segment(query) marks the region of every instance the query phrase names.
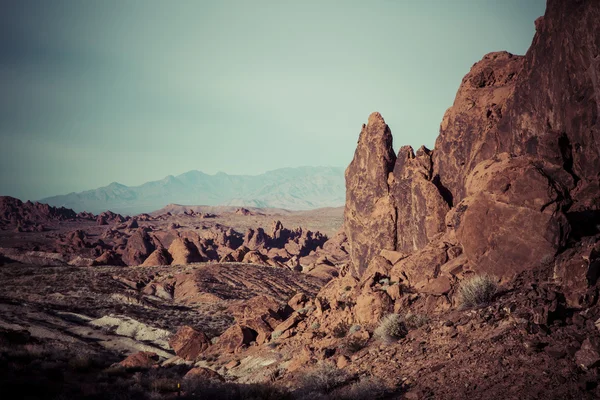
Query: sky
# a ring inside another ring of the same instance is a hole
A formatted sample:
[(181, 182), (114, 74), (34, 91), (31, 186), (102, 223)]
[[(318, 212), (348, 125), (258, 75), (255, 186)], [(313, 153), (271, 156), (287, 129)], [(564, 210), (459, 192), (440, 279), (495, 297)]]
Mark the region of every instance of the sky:
[(0, 0), (0, 194), (35, 200), (48, 196), (97, 188), (115, 181), (131, 186), (196, 169), (207, 173), (256, 174), (283, 167), (310, 166), (346, 166), (351, 161), (361, 127), (372, 111), (380, 111), (393, 132), (395, 150), (406, 144), (433, 147), (444, 111), (451, 106), (462, 78), (485, 53), (503, 50), (524, 55), (534, 37), (534, 20), (545, 12), (545, 0), (280, 0), (198, 1), (126, 0), (71, 1), (55, 0)]

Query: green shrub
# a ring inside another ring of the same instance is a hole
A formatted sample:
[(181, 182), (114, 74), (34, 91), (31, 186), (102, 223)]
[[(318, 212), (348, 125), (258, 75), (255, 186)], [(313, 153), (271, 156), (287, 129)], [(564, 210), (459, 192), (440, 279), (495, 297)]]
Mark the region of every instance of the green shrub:
[(488, 275), (476, 275), (461, 282), (458, 292), (458, 302), (462, 309), (463, 308), (474, 307), (484, 305), (490, 303), (498, 290), (497, 280), (493, 277)]

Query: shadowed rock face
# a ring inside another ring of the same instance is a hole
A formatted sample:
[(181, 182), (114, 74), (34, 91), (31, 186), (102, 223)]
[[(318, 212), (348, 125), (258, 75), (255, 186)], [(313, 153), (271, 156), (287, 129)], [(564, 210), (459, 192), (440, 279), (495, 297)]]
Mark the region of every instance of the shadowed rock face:
[(531, 47), (525, 56), (523, 70), (517, 80), (514, 94), (509, 102), (507, 117), (500, 126), (506, 139), (510, 140), (515, 154), (531, 154), (561, 166), (573, 175), (575, 187), (569, 192), (574, 202), (572, 211), (600, 207), (600, 122), (598, 118), (600, 111), (600, 30), (597, 25), (600, 18), (600, 7), (598, 1), (548, 1), (546, 15), (536, 21), (536, 33)]

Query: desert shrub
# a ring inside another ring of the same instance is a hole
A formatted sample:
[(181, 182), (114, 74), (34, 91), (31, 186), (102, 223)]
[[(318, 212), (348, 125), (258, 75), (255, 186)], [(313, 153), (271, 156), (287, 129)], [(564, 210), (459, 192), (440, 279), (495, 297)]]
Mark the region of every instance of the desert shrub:
[(160, 377), (162, 378), (155, 379), (151, 381), (151, 391), (161, 393), (176, 392), (178, 390), (178, 386), (179, 380), (171, 378), (164, 377)]
[(274, 340), (280, 337), (283, 333), (284, 332), (276, 330), (271, 333), (271, 340)]
[(74, 357), (74, 358), (70, 359), (68, 363), (71, 368), (76, 371), (83, 372), (88, 371), (94, 367), (94, 361), (90, 355), (85, 354), (81, 354)]
[(489, 275), (476, 275), (461, 282), (458, 292), (458, 303), (463, 308), (481, 306), (491, 302), (498, 289), (497, 280)]
[(336, 400), (350, 400), (373, 399), (381, 397), (386, 394), (387, 389), (382, 381), (373, 377), (364, 377), (356, 382), (346, 387), (339, 390), (333, 397)]
[(389, 314), (381, 319), (379, 325), (374, 332), (375, 337), (376, 337), (387, 342), (391, 342), (405, 337), (408, 331), (404, 318), (400, 315), (396, 314)]
[(310, 394), (326, 394), (343, 385), (349, 381), (349, 375), (343, 370), (339, 369), (332, 365), (323, 363), (317, 366), (317, 367), (306, 372), (300, 377), (300, 393), (305, 395)]
[(353, 324), (349, 329), (349, 333), (351, 334), (360, 331), (361, 327), (361, 326), (357, 324)]
[(349, 328), (349, 324), (347, 322), (343, 321), (337, 325), (333, 328), (332, 335), (336, 338), (341, 338), (345, 337), (348, 332)]
[(404, 317), (404, 319), (406, 326), (409, 330), (413, 329), (417, 329), (428, 324), (429, 322), (429, 318), (427, 315), (423, 314), (419, 314), (407, 313)]
[(347, 301), (342, 301), (338, 300), (336, 304), (338, 305), (336, 306), (342, 310), (345, 310), (346, 308), (351, 309), (354, 305), (355, 307), (355, 303), (349, 300)]
[(349, 337), (344, 346), (349, 352), (354, 353), (355, 353), (361, 350), (366, 346), (367, 342), (365, 339), (354, 336), (353, 337)]
[(283, 400), (292, 399), (291, 394), (284, 389), (270, 383), (242, 384), (230, 382), (222, 382), (202, 379), (202, 378), (185, 379), (182, 384), (182, 389), (185, 395), (178, 398), (187, 399), (239, 400), (245, 399), (262, 400)]
[(379, 281), (379, 284), (383, 286), (389, 286), (390, 282), (390, 279), (388, 278), (384, 278)]
[(311, 329), (316, 330), (320, 328), (320, 324), (319, 322), (315, 322), (311, 324)]

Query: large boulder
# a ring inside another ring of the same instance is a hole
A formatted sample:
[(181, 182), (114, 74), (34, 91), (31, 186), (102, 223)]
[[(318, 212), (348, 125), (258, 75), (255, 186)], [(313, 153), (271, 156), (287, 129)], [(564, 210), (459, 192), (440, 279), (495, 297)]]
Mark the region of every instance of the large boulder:
[(150, 368), (157, 364), (159, 360), (159, 356), (154, 352), (140, 351), (129, 356), (118, 364), (121, 366), (127, 368), (144, 368), (142, 369)]
[(563, 171), (541, 160), (524, 157), (512, 157), (505, 152), (494, 159), (481, 162), (466, 179), (466, 198), (458, 204), (448, 216), (448, 223), (456, 232), (456, 236), (473, 268), (476, 272), (493, 274), (499, 277), (508, 278), (522, 271), (538, 266), (542, 262), (552, 260), (557, 253), (566, 243), (570, 228), (562, 209), (569, 204), (565, 187), (570, 181), (570, 176)]
[(171, 255), (164, 247), (160, 246), (150, 254), (142, 264), (142, 266), (155, 266), (170, 265), (173, 259)]
[(219, 350), (228, 353), (239, 352), (243, 346), (246, 346), (256, 339), (257, 334), (247, 327), (242, 326), (237, 323), (226, 330), (219, 338), (217, 346)]
[(142, 264), (145, 260), (155, 249), (152, 239), (150, 238), (148, 229), (144, 228), (138, 228), (128, 239), (121, 259), (129, 266), (134, 266)]
[(595, 291), (589, 291), (595, 285), (600, 277), (600, 236), (585, 238), (577, 247), (568, 249), (557, 257), (554, 264), (554, 280), (561, 285), (568, 306), (574, 308), (581, 308), (592, 305), (596, 298)]
[(194, 367), (185, 374), (184, 379), (188, 380), (189, 379), (194, 379), (204, 381), (218, 381), (222, 382), (226, 380), (220, 375), (220, 374), (213, 370), (208, 368), (202, 367)]
[(202, 257), (199, 252), (197, 247), (187, 238), (176, 238), (173, 242), (169, 247), (168, 251), (172, 258), (173, 259), (172, 264), (175, 265), (183, 265), (203, 261)]
[(370, 114), (367, 125), (363, 125), (353, 160), (345, 171), (346, 187), (346, 201), (344, 213), (344, 220), (347, 237), (349, 244), (354, 275), (360, 276), (367, 266), (371, 258), (382, 249), (395, 250), (396, 222), (395, 210), (389, 195), (388, 179), (396, 160), (392, 145), (392, 138), (391, 131), (381, 115), (377, 112)]
[(197, 359), (199, 355), (203, 353), (211, 344), (210, 340), (208, 338), (204, 333), (189, 326), (182, 326), (177, 332), (169, 341), (169, 345), (173, 348), (177, 356), (189, 361), (193, 361)]

